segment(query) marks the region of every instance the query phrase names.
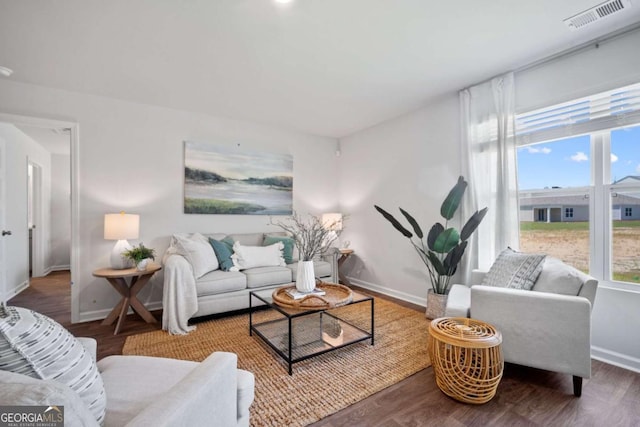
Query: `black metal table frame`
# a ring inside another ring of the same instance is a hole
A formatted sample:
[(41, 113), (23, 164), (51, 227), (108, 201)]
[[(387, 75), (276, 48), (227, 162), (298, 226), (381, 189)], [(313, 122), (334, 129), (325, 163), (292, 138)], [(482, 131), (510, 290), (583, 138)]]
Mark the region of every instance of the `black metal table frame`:
[[(336, 308), (320, 309), (301, 309), (296, 313), (291, 313), (284, 310), (274, 302), (266, 300), (256, 292), (252, 291), (249, 295), (249, 335), (252, 336), (254, 332), (280, 356), (287, 362), (289, 375), (293, 374), (292, 367), (294, 363), (300, 362), (362, 341), (371, 340), (370, 345), (374, 345), (375, 341), (374, 332), (374, 297), (363, 295), (363, 298), (340, 307), (364, 303), (370, 301), (370, 332), (363, 329), (332, 314), (327, 312)], [(363, 336), (343, 344), (335, 346), (325, 342), (331, 347), (329, 348), (293, 359), (293, 344), (292, 323), (293, 319), (320, 313), (320, 317), (326, 315), (338, 320), (354, 328), (363, 333)], [(262, 308), (266, 305), (266, 308), (275, 310), (287, 318), (288, 324), (288, 354), (282, 351), (257, 329), (257, 326), (280, 321), (283, 319), (272, 320), (254, 325), (253, 320), (253, 315), (256, 308)], [(254, 297), (263, 302), (265, 305), (255, 306), (253, 304)]]

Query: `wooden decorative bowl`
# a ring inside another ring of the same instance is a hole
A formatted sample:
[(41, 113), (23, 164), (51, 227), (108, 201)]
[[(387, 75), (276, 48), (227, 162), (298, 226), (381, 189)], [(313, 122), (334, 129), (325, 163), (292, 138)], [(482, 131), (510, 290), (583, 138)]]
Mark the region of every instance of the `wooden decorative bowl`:
[(287, 291), (291, 289), (295, 289), (295, 286), (288, 286), (276, 289), (272, 295), (273, 301), (280, 306), (290, 308), (312, 310), (323, 310), (342, 306), (351, 302), (353, 297), (352, 290), (344, 285), (322, 282), (315, 287), (324, 291), (326, 295), (315, 295), (311, 294), (296, 300), (291, 297)]

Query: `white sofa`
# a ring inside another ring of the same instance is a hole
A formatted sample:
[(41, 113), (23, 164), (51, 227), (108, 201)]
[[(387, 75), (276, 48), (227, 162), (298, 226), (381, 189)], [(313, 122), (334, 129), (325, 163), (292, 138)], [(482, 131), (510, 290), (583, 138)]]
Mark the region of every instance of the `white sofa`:
[[(268, 293), (272, 290), (295, 281), (297, 272), (297, 261), (283, 266), (256, 267), (238, 271), (224, 271), (219, 268), (208, 272), (198, 279), (194, 275), (194, 269), (185, 257), (177, 253), (174, 247), (175, 235), (164, 257), (163, 329), (175, 334), (187, 333), (192, 328), (187, 326), (189, 319), (214, 314), (249, 308), (249, 292), (259, 290)], [(212, 238), (220, 241), (226, 238), (245, 246), (263, 246), (265, 236), (286, 237), (284, 232), (273, 232), (271, 233), (201, 234), (207, 238)], [(325, 281), (337, 283), (337, 259), (339, 252), (336, 248), (320, 259), (314, 261), (315, 276)]]
[(573, 375), (574, 395), (581, 396), (582, 378), (591, 378), (591, 312), (595, 299), (598, 281), (555, 258), (547, 257), (540, 274), (531, 290), (514, 289), (492, 286), (481, 286), (486, 272), (473, 271), (471, 286), (457, 284), (452, 286), (449, 294), (445, 315), (453, 317), (470, 317), (490, 323), (502, 333), (503, 340), (502, 347), (505, 362)]
[[(249, 426), (249, 409), (254, 397), (254, 376), (249, 372), (237, 369), (237, 356), (231, 353), (215, 352), (201, 363), (171, 359), (139, 356), (109, 356), (96, 363), (104, 384), (106, 399), (105, 427), (140, 426), (211, 426), (214, 419), (217, 426)], [(98, 426), (97, 422), (79, 396), (65, 385), (50, 380), (46, 381), (6, 371), (0, 371), (0, 405), (62, 405), (65, 409), (65, 426)], [(96, 341), (90, 338), (78, 338), (95, 359)]]

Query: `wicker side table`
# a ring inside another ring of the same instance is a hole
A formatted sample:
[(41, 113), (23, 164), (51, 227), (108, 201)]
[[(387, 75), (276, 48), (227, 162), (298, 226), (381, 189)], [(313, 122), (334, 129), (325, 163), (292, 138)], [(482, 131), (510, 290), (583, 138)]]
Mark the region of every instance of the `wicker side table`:
[(502, 337), (500, 332), (491, 325), (478, 320), (466, 318), (445, 318), (433, 319), (429, 327), (429, 353), (433, 366), (436, 379), (436, 383), (443, 393), (461, 402), (477, 404), (486, 403), (494, 397), (503, 372), (504, 365), (501, 348)]

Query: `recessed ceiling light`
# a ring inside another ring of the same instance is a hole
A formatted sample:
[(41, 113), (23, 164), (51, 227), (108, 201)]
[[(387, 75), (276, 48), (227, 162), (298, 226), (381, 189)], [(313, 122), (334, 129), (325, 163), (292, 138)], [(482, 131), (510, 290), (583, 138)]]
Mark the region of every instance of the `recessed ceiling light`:
[(13, 72), (14, 71), (6, 67), (0, 66), (0, 75), (6, 77), (10, 77)]

